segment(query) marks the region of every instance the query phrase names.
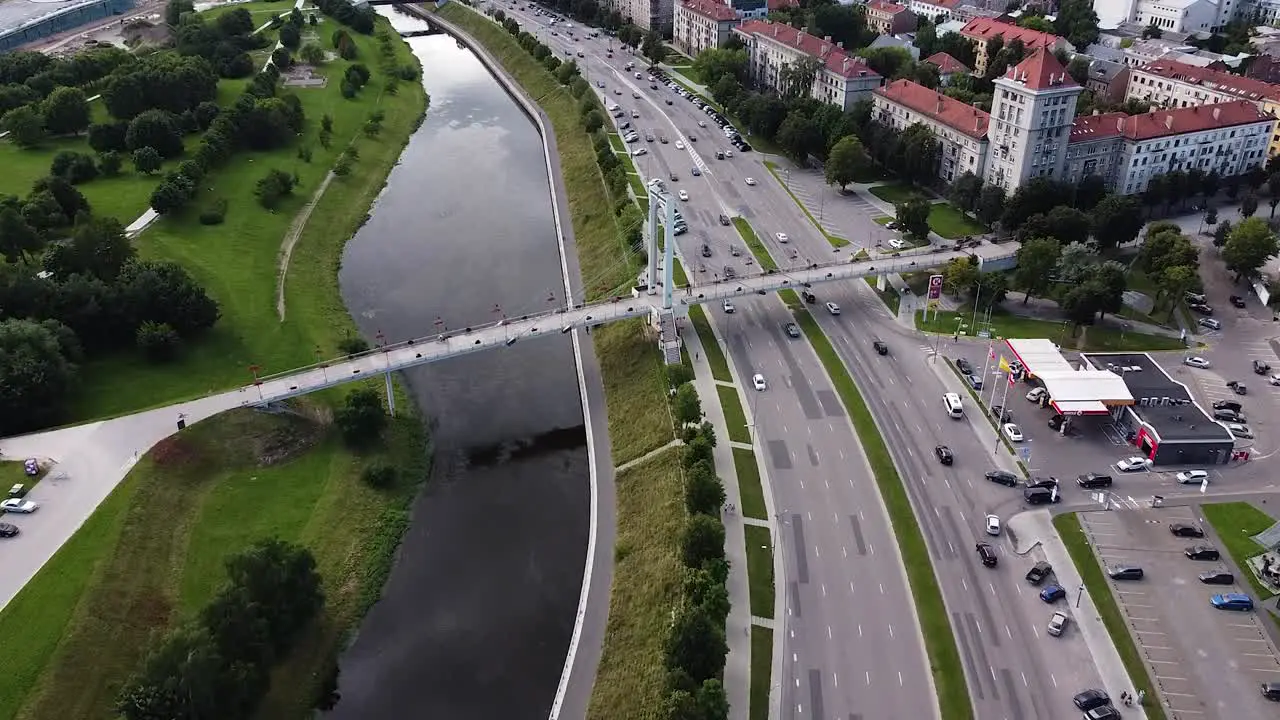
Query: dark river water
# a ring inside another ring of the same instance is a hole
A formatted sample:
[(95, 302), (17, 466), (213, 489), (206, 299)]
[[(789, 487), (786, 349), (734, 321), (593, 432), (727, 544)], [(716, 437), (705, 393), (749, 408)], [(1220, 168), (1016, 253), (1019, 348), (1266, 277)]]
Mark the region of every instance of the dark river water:
[[(546, 718), (553, 699), (573, 625), (585, 558), (589, 508), (588, 465), (579, 392), (569, 339), (559, 335), (418, 368), (404, 374), (416, 403), (430, 423), (436, 448), (434, 473), (414, 504), (412, 523), (382, 599), (371, 611), (340, 663), (341, 702), (329, 717), (344, 720)], [(426, 121), (411, 140), (366, 224), (347, 246), (340, 276), (344, 300), (367, 338), (382, 334), (389, 342), (541, 310), (563, 300), (563, 282), (540, 139), (533, 124), (471, 52), (443, 34), (408, 40), (424, 68), (424, 84), (431, 99)], [(399, 30), (426, 29), (424, 22), (380, 8)]]

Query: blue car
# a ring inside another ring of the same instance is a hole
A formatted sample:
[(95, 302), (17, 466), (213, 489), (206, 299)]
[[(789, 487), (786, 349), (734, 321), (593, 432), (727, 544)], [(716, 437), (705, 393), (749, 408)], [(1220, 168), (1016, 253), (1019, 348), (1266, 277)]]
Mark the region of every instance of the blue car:
[(1064, 588), (1056, 584), (1045, 587), (1040, 593), (1040, 597), (1044, 602), (1052, 604), (1066, 597), (1066, 592)]
[(981, 378), (973, 374), (969, 374), (966, 378), (969, 383), (974, 390), (983, 390), (983, 382)]
[(1212, 605), (1216, 608), (1226, 610), (1249, 611), (1253, 610), (1254, 605), (1252, 599), (1247, 595), (1240, 593), (1226, 593), (1213, 595), (1210, 600)]

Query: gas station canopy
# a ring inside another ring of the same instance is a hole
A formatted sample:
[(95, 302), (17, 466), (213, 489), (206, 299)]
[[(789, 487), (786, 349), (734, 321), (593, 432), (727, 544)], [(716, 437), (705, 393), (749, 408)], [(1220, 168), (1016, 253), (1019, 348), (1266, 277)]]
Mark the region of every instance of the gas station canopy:
[(1016, 359), (1020, 361), (1028, 373), (1043, 382), (1055, 410), (1065, 415), (1108, 414), (1110, 406), (1131, 405), (1135, 402), (1122, 377), (1108, 370), (1099, 370), (1086, 365), (1077, 370), (1063, 357), (1058, 347), (1047, 339), (1008, 339), (1006, 344)]

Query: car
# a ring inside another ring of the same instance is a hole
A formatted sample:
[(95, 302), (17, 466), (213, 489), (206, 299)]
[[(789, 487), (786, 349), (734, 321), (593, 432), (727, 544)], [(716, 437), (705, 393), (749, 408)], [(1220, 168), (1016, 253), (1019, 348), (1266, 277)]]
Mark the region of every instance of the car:
[(1063, 634), (1070, 621), (1070, 617), (1063, 612), (1059, 611), (1053, 613), (1047, 627), (1047, 631), (1051, 636), (1058, 637)]
[(1211, 330), (1220, 330), (1222, 326), (1221, 322), (1212, 318), (1199, 318), (1197, 321), (1197, 325)]
[(639, 99), (640, 97), (640, 93), (633, 91), (632, 93), (633, 99)]
[(707, 126), (705, 121), (701, 120), (698, 121), (698, 126), (701, 128), (706, 128)]
[(780, 243), (789, 243), (789, 238), (787, 234), (782, 232), (775, 232), (775, 239)]
[(954, 454), (948, 446), (942, 445), (935, 446), (935, 454), (941, 464), (946, 465), (952, 465), (954, 461)]
[(723, 311), (727, 314), (732, 314), (737, 310), (731, 300), (725, 299), (722, 305)]
[(1106, 705), (1086, 711), (1083, 715), (1083, 720), (1121, 720), (1122, 716), (1114, 706)]
[(1052, 476), (1048, 477), (1036, 477), (1029, 480), (1025, 483), (1027, 488), (1042, 488), (1051, 490), (1059, 488), (1059, 482), (1057, 478)]
[(1246, 302), (1244, 298), (1240, 296), (1236, 295), (1229, 296), (1229, 301), (1232, 306), (1242, 309), (1246, 307)]
[(1109, 487), (1113, 484), (1113, 480), (1110, 476), (1097, 473), (1088, 473), (1077, 476), (1077, 483), (1081, 488), (1088, 489), (1093, 489)]
[(983, 565), (987, 567), (996, 567), (998, 563), (998, 557), (994, 549), (990, 544), (983, 542), (979, 542), (974, 546), (977, 552)]
[(1225, 593), (1211, 596), (1210, 601), (1212, 606), (1218, 609), (1226, 610), (1247, 611), (1253, 610), (1254, 604), (1252, 600), (1248, 595), (1241, 593)]
[(968, 375), (973, 373), (973, 368), (970, 362), (963, 358), (956, 358), (954, 362), (957, 369), (963, 374)]
[(1273, 386), (1280, 386), (1280, 375), (1271, 375), (1268, 379), (1269, 383)]
[(622, 90), (618, 88), (614, 88), (614, 94), (617, 95), (621, 96), (622, 94)]
[(1041, 402), (1048, 394), (1046, 388), (1042, 387), (1035, 387), (1025, 395), (1026, 400), (1033, 402)]
[(745, 183), (749, 186), (754, 186), (757, 184), (755, 179), (752, 177), (745, 177)]
[(986, 479), (992, 482), (1010, 487), (1016, 487), (1019, 481), (1017, 476), (1009, 472), (1001, 470), (993, 470), (985, 474)]
[(1175, 478), (1179, 484), (1199, 484), (1209, 480), (1209, 474), (1203, 470), (1188, 470), (1176, 474)]
[(1221, 585), (1233, 585), (1235, 581), (1232, 573), (1226, 570), (1218, 569), (1199, 574), (1198, 578), (1200, 582), (1204, 584)]
[(1141, 567), (1129, 565), (1118, 565), (1108, 568), (1108, 575), (1114, 580), (1141, 580), (1144, 576), (1144, 572)]
[(784, 330), (788, 337), (795, 339), (801, 338), (801, 332), (799, 327), (796, 323), (788, 322), (783, 325)]
[(1111, 701), (1107, 693), (1100, 689), (1088, 689), (1079, 693), (1073, 697), (1073, 702), (1077, 708), (1083, 711), (1087, 711), (1097, 708), (1110, 705)]
[(732, 279), (736, 277), (736, 271), (730, 266), (725, 266), (723, 270), (725, 279)]
[(1169, 526), (1170, 532), (1175, 536), (1184, 537), (1204, 538), (1204, 532), (1199, 526), (1188, 523), (1171, 523)]
[(1266, 375), (1271, 371), (1271, 366), (1262, 360), (1254, 359), (1252, 363), (1253, 371), (1259, 375)]
[(647, 148), (641, 147), (632, 151), (630, 155), (637, 157), (645, 155), (648, 153)]
[(601, 80), (597, 80), (596, 83), (597, 87), (602, 89), (605, 88), (605, 82)]
[(1024, 491), (1024, 500), (1028, 505), (1055, 504), (1061, 501), (1061, 495), (1055, 489), (1037, 488), (1026, 488)]
[(841, 310), (840, 306), (836, 303), (832, 302), (827, 302), (825, 305), (826, 308), (831, 315), (841, 315)]
[(878, 354), (883, 356), (888, 354), (889, 350), (888, 345), (881, 340), (873, 340), (873, 348)]
[(1040, 599), (1046, 603), (1052, 604), (1066, 597), (1066, 592), (1064, 588), (1056, 584), (1050, 584), (1043, 589), (1039, 595)]
[(1197, 313), (1205, 315), (1214, 315), (1214, 309), (1206, 303), (1202, 302), (1193, 302), (1188, 304), (1188, 308)]
[(0, 510), (7, 513), (28, 514), (36, 511), (39, 506), (35, 501), (27, 500), (20, 498), (10, 498), (0, 502)]
[(1183, 552), (1188, 559), (1196, 560), (1215, 561), (1220, 560), (1220, 550), (1210, 545), (1201, 544), (1188, 547)]
[(736, 257), (741, 255), (741, 248), (735, 245), (730, 245), (730, 251), (731, 255)]
[(19, 529), (17, 526), (10, 523), (0, 523), (0, 538), (12, 538), (19, 534)]
[(1254, 435), (1251, 429), (1246, 425), (1238, 423), (1226, 423), (1226, 426), (1229, 431), (1234, 437), (1242, 439), (1253, 439)]
[(816, 304), (817, 300), (816, 295), (807, 289), (801, 291), (801, 297), (806, 303), (811, 304)]
[(895, 220), (889, 220), (885, 225), (886, 228), (893, 230), (895, 230), (903, 228), (903, 225), (899, 222)]
[(757, 391), (763, 391), (767, 389), (767, 382), (762, 374), (757, 373), (753, 375), (752, 381), (754, 386)]
[(1045, 561), (1039, 561), (1026, 573), (1025, 578), (1030, 584), (1034, 586), (1038, 585), (1046, 579), (1052, 572), (1052, 568), (1051, 564)]
[(887, 241), (887, 243), (891, 249), (902, 249), (907, 245), (902, 239), (898, 238), (892, 238)]
[(1226, 400), (1219, 400), (1212, 403), (1212, 408), (1216, 410), (1219, 409), (1229, 409), (1238, 412), (1242, 412), (1242, 405), (1238, 402)]
[(675, 143), (676, 150), (677, 149), (684, 149), (684, 145), (683, 141), (679, 140), (678, 139)]
[(1022, 442), (1024, 437), (1019, 427), (1013, 423), (1005, 423), (1002, 427), (1002, 432), (1007, 439), (1012, 442)]
[[(666, 135), (660, 134), (659, 137), (659, 142), (662, 144), (668, 144), (669, 141)], [(674, 175), (674, 173), (671, 174)]]
[(1184, 358), (1183, 364), (1190, 367), (1203, 369), (1211, 367), (1210, 361), (1200, 356), (1189, 356)]
[(1000, 534), (1001, 530), (1000, 520), (998, 516), (993, 514), (989, 514), (985, 516), (985, 530), (988, 535), (997, 536)]
[(729, 150), (725, 150), (724, 153), (726, 158), (730, 158), (734, 157), (733, 151)]
[(1005, 423), (1013, 422), (1013, 417), (1012, 413), (1000, 405), (995, 405), (990, 408), (990, 411), (993, 417), (997, 418), (998, 422)]
[(678, 196), (680, 200), (685, 201), (689, 201), (689, 197), (688, 192), (682, 189), (678, 192)]
[(636, 110), (632, 110), (631, 113), (631, 118), (636, 119), (640, 118), (640, 113)]
[(700, 176), (701, 172), (699, 168), (695, 167), (691, 168), (691, 175), (696, 176)]
[(1132, 456), (1118, 461), (1115, 463), (1114, 467), (1121, 472), (1135, 472), (1148, 469), (1153, 464), (1151, 459), (1138, 456)]
[(645, 141), (651, 143), (655, 141), (655, 136), (651, 133), (645, 133)]
[(974, 374), (970, 373), (965, 378), (972, 388), (979, 391), (983, 389), (983, 382), (981, 378)]
[(1262, 696), (1268, 700), (1275, 701), (1280, 701), (1280, 682), (1261, 682), (1260, 687)]
[(697, 138), (694, 134), (689, 134), (688, 137), (689, 141), (692, 142), (696, 143), (697, 142)]

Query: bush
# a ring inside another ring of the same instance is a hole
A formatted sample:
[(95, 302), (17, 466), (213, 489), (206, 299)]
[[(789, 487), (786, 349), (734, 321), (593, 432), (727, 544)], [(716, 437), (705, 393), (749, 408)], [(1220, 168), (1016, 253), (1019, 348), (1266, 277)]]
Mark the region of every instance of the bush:
[(267, 175), (258, 181), (255, 187), (255, 195), (262, 206), (269, 209), (274, 209), (282, 199), (292, 194), (296, 181), (292, 175), (278, 169), (271, 169)]
[(370, 348), (369, 343), (362, 337), (352, 335), (348, 335), (338, 343), (338, 347), (341, 353), (349, 357), (365, 352)]
[(398, 479), (398, 472), (395, 467), (387, 464), (376, 464), (365, 468), (362, 472), (361, 478), (364, 483), (370, 487), (380, 490), (387, 489), (394, 486)]
[(123, 161), (118, 151), (113, 150), (109, 150), (100, 154), (98, 164), (100, 173), (105, 177), (114, 177), (119, 175), (121, 171)]
[(228, 204), (225, 198), (220, 198), (215, 201), (213, 205), (202, 211), (199, 217), (200, 224), (208, 226), (218, 225), (224, 222)]
[(136, 334), (136, 343), (139, 350), (150, 360), (154, 362), (165, 362), (171, 360), (176, 356), (181, 344), (181, 339), (175, 330), (167, 324), (147, 321), (140, 326)]
[(91, 156), (73, 151), (65, 150), (57, 153), (51, 163), (50, 174), (56, 176), (64, 178), (72, 184), (78, 184), (90, 181), (98, 176), (98, 167)]
[(379, 438), (387, 422), (387, 418), (380, 395), (377, 391), (365, 388), (355, 391), (348, 395), (343, 405), (335, 414), (335, 423), (341, 431), (344, 441), (353, 448), (367, 448)]

